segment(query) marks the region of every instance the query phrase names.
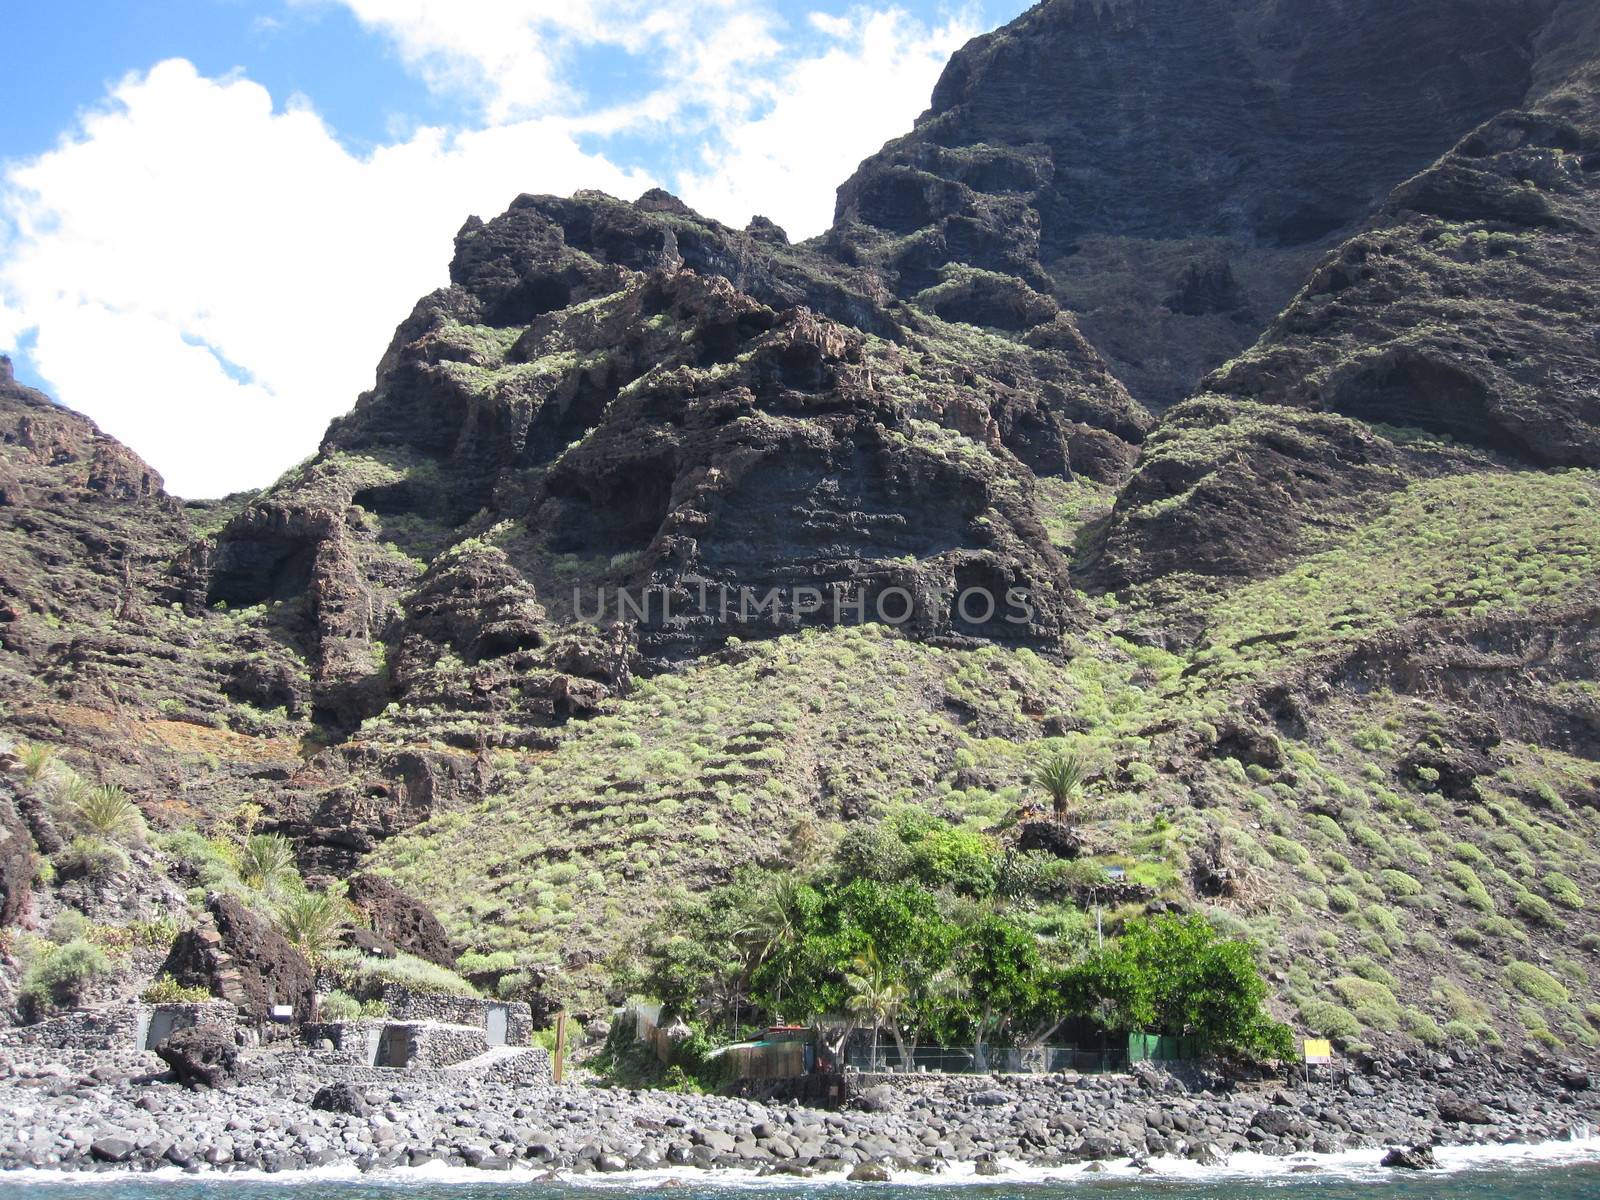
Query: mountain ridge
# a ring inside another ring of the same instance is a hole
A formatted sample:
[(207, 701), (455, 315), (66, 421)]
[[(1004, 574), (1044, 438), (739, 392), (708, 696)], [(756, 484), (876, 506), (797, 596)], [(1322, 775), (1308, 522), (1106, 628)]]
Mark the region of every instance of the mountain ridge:
[[(1419, 17), (1367, 0), (1291, 9), (1259, 0), (1052, 2), (958, 52), (923, 118), (842, 184), (835, 227), (799, 246), (766, 220), (735, 231), (654, 190), (631, 204), (597, 193), (528, 197), (459, 231), (448, 285), (417, 302), (352, 411), (332, 423), (316, 456), (258, 494), (184, 504), (132, 454), (0, 372), (0, 676), (11, 693), (7, 730), (131, 791), (156, 826), (219, 828), (242, 802), (295, 842), (303, 870), (336, 878), (368, 866), (436, 908), (458, 949), (510, 953), (542, 1003), (597, 1011), (652, 913), (755, 862), (781, 867), (855, 824), (917, 805), (1010, 849), (1039, 756), (1070, 751), (1090, 765), (1081, 857), (1137, 876), (1128, 904), (1191, 907), (1261, 941), (1284, 1016), (1368, 1048), (1451, 1037), (1596, 1045), (1589, 969), (1600, 765), (1593, 614), (1599, 549), (1595, 313), (1600, 17), (1564, 0), (1451, 0)], [(745, 625), (704, 613), (600, 628), (570, 621), (577, 596), (653, 588), (686, 600), (702, 587), (907, 593), (913, 614), (900, 628), (843, 628), (798, 606)], [(13, 822), (46, 858), (65, 842), (44, 802), (8, 782)], [(1559, 1003), (1513, 994), (1501, 976), (1529, 958), (1562, 973), (1572, 992)], [(957, 599), (969, 589), (1031, 598), (1030, 621), (967, 620)], [(46, 917), (64, 898), (12, 871), (8, 906)], [(154, 859), (75, 902), (114, 911), (119, 889), (164, 869)], [(1350, 978), (1378, 983), (1396, 1004), (1358, 1005)]]

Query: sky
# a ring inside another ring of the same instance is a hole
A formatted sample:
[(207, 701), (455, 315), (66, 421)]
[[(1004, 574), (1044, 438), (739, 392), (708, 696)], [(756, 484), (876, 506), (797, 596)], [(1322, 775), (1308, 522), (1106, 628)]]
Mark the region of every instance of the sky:
[(598, 188), (626, 199), (663, 185), (705, 214), (740, 228), (759, 212), (800, 240), (829, 225), (836, 186), (884, 142), (910, 128), (953, 50), (1029, 7), (1026, 0), (278, 0), (3, 0), (7, 67), (0, 82), (0, 342), (19, 378), (91, 417), (161, 471), (172, 493), (197, 499), (265, 485), (316, 449), (326, 425), (368, 387), (394, 328), (421, 295), (445, 283), (453, 236), (469, 213), (491, 218), (519, 194)]

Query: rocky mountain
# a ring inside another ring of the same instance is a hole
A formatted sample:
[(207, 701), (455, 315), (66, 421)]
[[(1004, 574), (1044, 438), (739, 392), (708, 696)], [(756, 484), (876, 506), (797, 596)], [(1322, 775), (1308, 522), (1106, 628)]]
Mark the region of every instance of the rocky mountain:
[[(526, 196), (458, 233), (449, 281), (401, 323), (368, 391), (307, 462), (261, 493), (184, 504), (132, 453), (41, 396), (0, 377), (0, 654), (8, 733), (132, 794), (157, 830), (220, 828), (243, 802), (295, 842), (303, 871), (343, 876), (359, 865), (436, 909), (456, 951), (505, 955), (544, 1001), (593, 1006), (625, 977), (627, 941), (675, 893), (727, 880), (741, 864), (803, 862), (848, 826), (914, 804), (1008, 845), (1041, 755), (1066, 749), (1091, 765), (1075, 857), (1126, 878), (1119, 904), (1194, 907), (1264, 943), (1283, 1015), (1353, 1046), (1464, 1040), (1593, 1047), (1600, 768), (1599, 440), (1600, 16), (1579, 0), (1445, 0), (1419, 8), (1372, 0), (1050, 0), (955, 55), (918, 123), (843, 183), (833, 229), (800, 245), (763, 218), (735, 231), (667, 196)], [(70, 833), (34, 779), (5, 796), (7, 920), (38, 925), (64, 903), (43, 869)], [(621, 591), (650, 603), (594, 621), (598, 599)], [(962, 604), (967, 594), (1016, 599), (1021, 617)], [(142, 872), (180, 853), (160, 838)]]

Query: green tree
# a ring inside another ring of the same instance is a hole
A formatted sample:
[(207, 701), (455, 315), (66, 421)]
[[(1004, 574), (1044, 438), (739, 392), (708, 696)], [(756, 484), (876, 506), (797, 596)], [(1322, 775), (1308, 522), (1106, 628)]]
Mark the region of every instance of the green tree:
[(917, 810), (907, 810), (896, 823), (896, 830), (909, 852), (909, 877), (928, 888), (949, 888), (960, 894), (980, 898), (992, 895), (996, 889), (999, 854), (993, 839), (972, 829), (952, 827), (949, 823)]
[(1076, 755), (1057, 753), (1043, 763), (1035, 773), (1035, 780), (1044, 790), (1050, 798), (1055, 819), (1060, 822), (1068, 821), (1074, 800), (1081, 794), (1086, 778), (1086, 771), (1082, 760)]
[(942, 916), (936, 896), (917, 885), (862, 879), (843, 884), (827, 880), (795, 886), (789, 901), (796, 934), (758, 965), (752, 979), (754, 997), (770, 1012), (776, 1007), (780, 981), (785, 1009), (818, 1024), (826, 1047), (836, 1056), (856, 1023), (850, 1012), (851, 975), (860, 976), (856, 961), (872, 952), (886, 977), (906, 988), (907, 998), (921, 1000), (937, 992), (935, 981), (948, 966), (958, 931)]
[(707, 897), (685, 898), (672, 903), (646, 934), (643, 987), (672, 1013), (689, 1019), (703, 1014), (713, 1020), (725, 1019), (736, 1024), (747, 993), (754, 958), (752, 913), (756, 891), (748, 881), (741, 880)]
[(1056, 1015), (1052, 991), (1046, 986), (1049, 975), (1035, 935), (1003, 916), (993, 913), (966, 932), (961, 950), (962, 967), (966, 978), (974, 1038), (974, 1055), (981, 1069), (987, 1069), (984, 1052), (985, 1044), (1001, 1036), (1040, 1042), (1061, 1025), (1064, 1016)]
[(1283, 1060), (1293, 1056), (1293, 1037), (1287, 1026), (1272, 1020), (1263, 1007), (1268, 992), (1249, 942), (1223, 937), (1201, 916), (1185, 916), (1130, 920), (1119, 937), (1072, 970), (1062, 983), (1079, 1004), (1087, 998), (1102, 1005), (1103, 1021), (1115, 1028), (1195, 1038), (1209, 1051)]

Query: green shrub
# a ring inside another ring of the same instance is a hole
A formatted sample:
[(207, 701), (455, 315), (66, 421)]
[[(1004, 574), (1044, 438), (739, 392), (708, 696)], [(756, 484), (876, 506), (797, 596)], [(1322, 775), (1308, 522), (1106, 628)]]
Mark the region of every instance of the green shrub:
[(1302, 866), (1312, 861), (1308, 851), (1298, 843), (1275, 833), (1266, 839), (1266, 845), (1270, 854), (1281, 862), (1294, 866)]
[(293, 846), (286, 838), (275, 834), (256, 834), (248, 837), (238, 855), (235, 869), (240, 880), (246, 887), (269, 896), (276, 896), (294, 888), (300, 881)]
[(47, 935), (49, 941), (58, 945), (63, 945), (73, 941), (86, 940), (89, 936), (92, 926), (87, 916), (77, 909), (64, 909), (53, 918), (48, 928)]
[(207, 890), (238, 890), (237, 868), (238, 848), (225, 840), (207, 838), (194, 829), (183, 829), (158, 838), (158, 847), (183, 867)]
[(63, 878), (87, 877), (93, 879), (107, 879), (129, 869), (130, 861), (126, 853), (118, 846), (94, 837), (80, 836), (52, 859), (58, 874)]
[(1379, 983), (1392, 990), (1398, 987), (1398, 982), (1391, 972), (1378, 963), (1369, 958), (1362, 956), (1351, 959), (1347, 964), (1348, 969), (1357, 975), (1372, 982)]
[(137, 807), (122, 789), (113, 785), (100, 785), (87, 788), (76, 800), (76, 814), (81, 824), (88, 832), (103, 839), (114, 840), (138, 835), (143, 829), (143, 819)]
[(1300, 1007), (1300, 1016), (1306, 1028), (1312, 1032), (1324, 1037), (1346, 1040), (1358, 1037), (1361, 1031), (1361, 1023), (1346, 1009), (1329, 1001), (1313, 1000)]
[(1515, 904), (1517, 913), (1525, 919), (1538, 924), (1557, 927), (1562, 924), (1550, 903), (1539, 896), (1526, 890), (1519, 890), (1516, 894)]
[(1355, 976), (1346, 976), (1334, 980), (1331, 986), (1364, 1026), (1379, 1030), (1394, 1030), (1399, 1024), (1402, 1012), (1398, 1001), (1388, 986)]
[(508, 951), (499, 951), (484, 953), (469, 951), (458, 956), (457, 967), (461, 975), (472, 975), (509, 972), (516, 967), (516, 956)]
[(29, 743), (18, 746), (16, 751), (26, 778), (29, 782), (40, 782), (55, 764), (55, 752), (53, 748), (41, 743)]
[(1535, 965), (1513, 959), (1505, 968), (1505, 977), (1508, 984), (1523, 995), (1548, 1005), (1564, 1005), (1570, 1002), (1569, 990), (1555, 978)]
[(473, 986), (454, 972), (423, 959), (403, 953), (388, 959), (365, 958), (358, 955), (345, 956), (335, 952), (329, 959), (335, 973), (351, 993), (364, 999), (378, 999), (384, 985), (391, 984), (404, 987), (418, 993), (470, 997), (478, 994)]
[(274, 923), (281, 934), (314, 962), (323, 958), (336, 944), (339, 934), (349, 923), (352, 914), (343, 899), (324, 892), (302, 892), (290, 896), (279, 904), (274, 913)]
[(1379, 872), (1378, 879), (1379, 885), (1388, 896), (1398, 899), (1410, 898), (1421, 895), (1424, 889), (1421, 883), (1411, 875), (1396, 869), (1386, 869)]
[(1459, 860), (1446, 865), (1446, 873), (1463, 891), (1468, 904), (1486, 914), (1495, 913), (1495, 903), (1478, 875), (1471, 867)]
[(335, 989), (322, 998), (318, 1006), (318, 1016), (321, 1021), (333, 1023), (354, 1021), (361, 1017), (361, 1002), (342, 990)]
[(1360, 906), (1360, 902), (1353, 892), (1342, 886), (1333, 886), (1328, 889), (1329, 905), (1333, 911), (1341, 914), (1355, 912)]
[(1453, 1019), (1443, 1025), (1443, 1032), (1448, 1040), (1461, 1042), (1470, 1045), (1476, 1044), (1479, 1039), (1479, 1032), (1471, 1025), (1461, 1020)]
[(178, 1003), (197, 1003), (211, 999), (210, 990), (202, 986), (188, 986), (181, 984), (169, 974), (163, 973), (148, 985), (141, 994), (141, 999), (147, 1004)]
[(1566, 875), (1556, 872), (1551, 872), (1544, 879), (1544, 886), (1556, 904), (1566, 908), (1575, 910), (1584, 908), (1584, 899), (1577, 885)]
[(1432, 1016), (1415, 1008), (1406, 1008), (1402, 1015), (1402, 1029), (1428, 1046), (1440, 1046), (1448, 1040), (1446, 1033)]
[(91, 979), (110, 973), (110, 966), (105, 954), (100, 948), (85, 940), (76, 940), (40, 953), (29, 965), (19, 983), (22, 993), (37, 1003), (68, 1005), (78, 1002)]

